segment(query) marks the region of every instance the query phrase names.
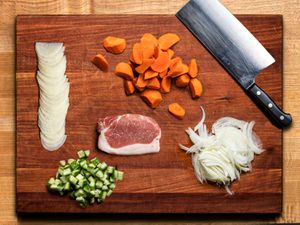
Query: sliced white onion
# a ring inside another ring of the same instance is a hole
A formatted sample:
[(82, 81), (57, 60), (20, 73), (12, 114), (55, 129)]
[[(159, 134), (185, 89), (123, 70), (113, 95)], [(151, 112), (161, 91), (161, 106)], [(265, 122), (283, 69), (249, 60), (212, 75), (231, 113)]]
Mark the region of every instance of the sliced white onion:
[(42, 82), (37, 78), (41, 92), (44, 92), (41, 94), (45, 94), (47, 96), (59, 97), (65, 90), (69, 88), (69, 84), (66, 80), (62, 83), (52, 84)]
[(65, 134), (62, 138), (55, 143), (48, 143), (46, 140), (41, 137), (41, 142), (43, 147), (49, 151), (53, 151), (59, 149), (65, 142), (67, 137)]
[(192, 162), (197, 179), (202, 183), (206, 181), (211, 181), (223, 185), (229, 194), (233, 194), (228, 187), (232, 181), (240, 178), (240, 173), (251, 171), (251, 164), (255, 154), (260, 154), (263, 150), (260, 140), (253, 131), (254, 122), (247, 122), (229, 117), (225, 117), (218, 120), (213, 124), (211, 133), (208, 132), (205, 123), (204, 125), (205, 113), (202, 107), (201, 108), (203, 113), (200, 122), (196, 125), (194, 129), (188, 128), (186, 131), (193, 144), (190, 148), (179, 144), (180, 149), (192, 154)]
[(56, 78), (64, 74), (64, 73), (66, 69), (66, 57), (64, 56), (61, 61), (54, 65), (41, 64), (39, 63), (38, 65), (39, 71), (45, 75), (47, 77)]
[(35, 46), (36, 52), (39, 58), (50, 58), (57, 54), (59, 52), (63, 50), (63, 43), (58, 43), (40, 42), (36, 42)]
[(69, 105), (69, 89), (70, 87), (67, 76), (65, 74), (67, 61), (64, 52), (64, 47), (62, 43), (49, 43), (37, 42), (35, 47), (38, 58), (38, 65), (39, 71), (37, 71), (37, 79), (40, 90), (40, 94), (38, 116), (38, 125), (40, 129), (40, 137), (42, 145), (45, 149), (51, 151), (56, 150), (62, 146), (66, 140), (65, 129), (65, 125), (66, 117)]

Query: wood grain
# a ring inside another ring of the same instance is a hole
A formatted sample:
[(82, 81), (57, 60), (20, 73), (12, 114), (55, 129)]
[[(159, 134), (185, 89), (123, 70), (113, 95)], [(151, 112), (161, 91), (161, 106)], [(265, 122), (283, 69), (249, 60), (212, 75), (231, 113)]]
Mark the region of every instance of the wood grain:
[[(282, 208), (282, 131), (274, 127), (224, 70), (182, 24), (174, 16), (154, 15), (117, 16), (113, 15), (104, 16), (18, 16), (17, 21), (16, 46), (17, 62), (16, 67), (17, 127), (17, 188), (17, 212), (59, 212), (168, 213), (280, 213)], [(204, 107), (208, 116), (206, 121), (209, 126), (216, 120), (225, 115), (249, 121), (253, 119), (257, 122), (255, 129), (262, 140), (266, 152), (255, 159), (252, 173), (242, 175), (241, 182), (236, 182), (231, 188), (236, 194), (229, 197), (224, 190), (207, 184), (201, 186), (195, 179), (190, 157), (178, 148), (178, 143), (190, 144), (184, 131), (187, 127), (195, 125), (199, 120), (200, 115), (199, 104)], [(131, 46), (145, 33), (150, 31), (157, 36), (169, 32), (175, 32), (181, 37), (181, 41), (174, 49), (177, 55), (182, 56), (185, 62), (194, 57), (198, 59), (200, 71), (199, 76), (205, 88), (203, 96), (198, 100), (192, 100), (189, 91), (173, 87), (173, 91), (164, 97), (163, 103), (155, 110), (149, 108), (138, 95), (127, 97), (124, 93), (122, 80), (114, 75), (112, 71), (118, 62), (128, 60)], [(70, 104), (66, 127), (68, 138), (65, 144), (59, 151), (47, 152), (41, 147), (37, 125), (38, 87), (35, 76), (36, 60), (34, 45), (36, 41), (64, 42), (68, 61), (66, 73), (70, 81)], [(112, 196), (101, 206), (92, 206), (82, 210), (73, 200), (50, 195), (45, 188), (45, 183), (49, 177), (54, 175), (58, 160), (76, 157), (77, 149), (92, 149), (91, 157), (97, 156), (109, 164), (116, 165), (125, 172), (125, 180), (119, 184)], [(162, 129), (161, 150), (159, 154), (126, 157), (109, 155), (98, 151), (96, 146), (97, 134), (95, 129), (98, 118), (124, 113), (137, 113), (150, 116), (158, 122)], [(238, 16), (278, 61), (260, 74), (257, 80), (267, 92), (272, 97), (281, 105), (282, 91), (282, 16)], [(127, 41), (127, 50), (121, 55), (107, 54), (100, 46), (101, 41), (108, 35), (124, 37)], [(108, 73), (101, 73), (89, 60), (97, 51), (105, 54), (111, 65)], [(186, 109), (187, 115), (183, 121), (178, 121), (167, 112), (167, 106), (175, 100)], [(257, 187), (257, 176), (262, 184)]]
[[(143, 216), (123, 217), (76, 217), (52, 217), (38, 216), (26, 218), (17, 218), (15, 213), (14, 172), (15, 127), (14, 122), (15, 113), (14, 102), (15, 72), (14, 68), (15, 30), (15, 16), (19, 14), (65, 14), (70, 13), (79, 14), (134, 13), (154, 13), (175, 14), (186, 1), (182, 0), (161, 0), (139, 1), (124, 0), (108, 1), (96, 1), (82, 0), (78, 1), (58, 0), (37, 1), (25, 0), (0, 0), (0, 52), (1, 92), (0, 96), (1, 102), (1, 120), (5, 125), (5, 129), (0, 131), (0, 149), (6, 149), (0, 152), (0, 179), (1, 185), (0, 192), (1, 196), (5, 196), (5, 201), (0, 201), (0, 223), (5, 224), (81, 224), (185, 224), (231, 224), (248, 224), (275, 223), (300, 222), (300, 175), (294, 171), (299, 170), (300, 160), (300, 112), (299, 105), (300, 85), (299, 81), (300, 66), (298, 62), (300, 57), (300, 20), (299, 16), (300, 10), (299, 0), (221, 0), (233, 13), (252, 14), (282, 14), (284, 21), (284, 100), (284, 106), (285, 110), (292, 113), (294, 121), (293, 126), (289, 131), (284, 132), (284, 173), (283, 212), (281, 216), (274, 218), (258, 218), (252, 215), (240, 217), (235, 216), (221, 217), (202, 217), (195, 216), (189, 217), (184, 216), (148, 217)], [(2, 77), (6, 77), (4, 83)]]

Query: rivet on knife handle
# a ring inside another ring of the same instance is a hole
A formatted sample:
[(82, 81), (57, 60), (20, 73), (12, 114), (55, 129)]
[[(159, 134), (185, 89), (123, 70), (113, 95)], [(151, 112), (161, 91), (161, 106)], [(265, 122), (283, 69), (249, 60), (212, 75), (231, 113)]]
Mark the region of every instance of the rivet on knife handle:
[(277, 127), (281, 128), (285, 128), (289, 126), (292, 122), (292, 118), (290, 114), (284, 113), (276, 104), (260, 87), (255, 84), (253, 84), (248, 90), (249, 96), (252, 97), (255, 102), (258, 106), (262, 108), (263, 112), (267, 114), (269, 118), (272, 118), (273, 122)]

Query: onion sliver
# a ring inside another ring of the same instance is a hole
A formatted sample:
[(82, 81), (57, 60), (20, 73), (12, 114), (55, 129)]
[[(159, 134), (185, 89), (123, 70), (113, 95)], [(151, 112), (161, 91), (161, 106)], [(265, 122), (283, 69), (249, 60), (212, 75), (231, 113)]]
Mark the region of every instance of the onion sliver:
[(180, 148), (188, 153), (192, 154), (192, 162), (197, 179), (202, 183), (206, 181), (210, 181), (225, 186), (226, 191), (230, 194), (232, 194), (229, 188), (230, 183), (239, 178), (241, 173), (251, 171), (252, 167), (251, 164), (255, 154), (259, 154), (263, 152), (262, 146), (260, 140), (253, 131), (254, 121), (248, 122), (229, 117), (220, 118), (213, 124), (211, 133), (208, 132), (205, 123), (204, 125), (205, 113), (201, 106), (203, 116), (194, 129), (188, 128), (186, 131), (193, 144), (190, 148), (179, 144)]

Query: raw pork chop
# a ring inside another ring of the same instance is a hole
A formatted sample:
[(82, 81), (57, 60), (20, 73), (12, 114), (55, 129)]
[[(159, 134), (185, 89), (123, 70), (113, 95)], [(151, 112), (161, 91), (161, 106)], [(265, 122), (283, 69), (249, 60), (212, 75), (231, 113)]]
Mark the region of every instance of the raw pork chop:
[(98, 145), (99, 149), (103, 151), (111, 154), (126, 155), (137, 155), (142, 154), (159, 152), (160, 148), (159, 142), (161, 135), (161, 130), (159, 126), (155, 120), (149, 117), (141, 115), (135, 114), (123, 114), (125, 115), (113, 116), (108, 116), (98, 123), (98, 130), (100, 134), (98, 141)]

